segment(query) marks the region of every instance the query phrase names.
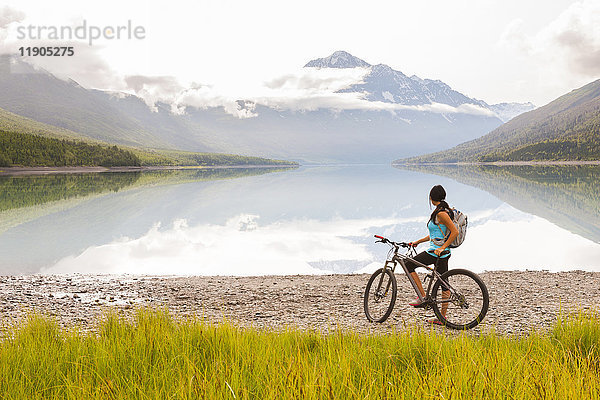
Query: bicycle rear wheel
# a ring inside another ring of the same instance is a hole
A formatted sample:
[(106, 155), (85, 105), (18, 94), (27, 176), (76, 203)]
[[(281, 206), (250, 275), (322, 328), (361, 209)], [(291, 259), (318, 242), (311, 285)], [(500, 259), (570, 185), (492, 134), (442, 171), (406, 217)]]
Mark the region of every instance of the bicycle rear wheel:
[(432, 305), (436, 317), (446, 326), (453, 329), (465, 330), (473, 328), (481, 322), (487, 313), (489, 305), (489, 295), (486, 287), (484, 283), (478, 275), (470, 271), (462, 269), (456, 269), (445, 272), (435, 283), (432, 290), (432, 297), (434, 301)]
[(394, 273), (389, 269), (380, 268), (370, 278), (365, 289), (364, 300), (364, 309), (367, 319), (371, 322), (383, 322), (388, 318), (392, 311), (396, 300), (397, 292), (397, 283)]

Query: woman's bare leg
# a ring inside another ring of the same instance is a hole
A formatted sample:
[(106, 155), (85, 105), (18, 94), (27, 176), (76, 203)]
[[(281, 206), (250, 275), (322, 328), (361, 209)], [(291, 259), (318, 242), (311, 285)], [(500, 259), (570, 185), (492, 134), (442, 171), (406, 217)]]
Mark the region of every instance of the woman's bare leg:
[(418, 288), (423, 298), (425, 296), (425, 292), (423, 288), (422, 284), (418, 275), (416, 272), (412, 272), (410, 273)]
[[(443, 302), (442, 305), (441, 310), (441, 314), (445, 317), (448, 307), (448, 302)], [(450, 296), (451, 292), (448, 290), (446, 291), (442, 291), (442, 301), (444, 301), (450, 298)]]

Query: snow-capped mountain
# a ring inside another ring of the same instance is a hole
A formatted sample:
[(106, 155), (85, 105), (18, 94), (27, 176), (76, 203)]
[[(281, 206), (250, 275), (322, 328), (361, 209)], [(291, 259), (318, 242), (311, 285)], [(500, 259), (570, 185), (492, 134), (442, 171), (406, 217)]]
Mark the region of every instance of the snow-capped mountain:
[[(0, 58), (0, 108), (31, 119), (70, 130), (86, 138), (131, 146), (240, 154), (292, 160), (308, 163), (385, 163), (401, 157), (407, 157), (442, 150), (479, 137), (498, 127), (502, 122), (486, 103), (461, 94), (443, 82), (406, 75), (384, 64), (372, 65), (346, 52), (336, 52), (328, 57), (311, 61), (305, 66), (315, 68), (360, 68), (367, 69), (362, 81), (347, 87), (343, 91), (357, 92), (363, 100), (378, 102), (373, 108), (365, 107), (342, 109), (322, 107), (300, 110), (281, 108), (258, 102), (251, 104), (254, 117), (241, 119), (219, 106), (186, 106), (185, 112), (174, 114), (169, 104), (158, 102), (152, 108), (140, 97), (86, 89), (73, 82), (61, 80), (49, 73), (10, 73), (7, 59)], [(481, 108), (485, 112), (457, 111), (452, 109), (466, 104)], [(433, 103), (446, 104), (441, 110), (425, 106)], [(402, 106), (387, 108), (389, 102)], [(245, 106), (248, 102), (240, 100), (240, 104)]]
[(500, 103), (488, 106), (504, 123), (523, 113), (534, 110), (536, 106), (530, 102), (524, 103), (516, 103)]
[(353, 68), (362, 67), (366, 68), (372, 66), (363, 60), (348, 53), (344, 51), (336, 51), (331, 55), (327, 57), (323, 58), (319, 58), (308, 62), (304, 67), (329, 68)]
[(304, 67), (329, 68), (367, 68), (371, 71), (364, 77), (364, 83), (354, 85), (350, 88), (341, 91), (346, 92), (367, 92), (366, 100), (378, 101), (408, 105), (419, 105), (435, 103), (439, 103), (457, 106), (467, 103), (482, 106), (481, 102), (470, 98), (454, 90), (450, 86), (439, 80), (422, 79), (415, 75), (409, 77), (399, 71), (393, 69), (387, 65), (383, 64), (372, 65), (344, 51), (336, 51), (330, 56), (313, 60), (307, 63)]
[(524, 112), (532, 110), (536, 107), (531, 103), (504, 103), (489, 105), (484, 101), (469, 97), (453, 89), (445, 83), (439, 80), (423, 79), (415, 75), (409, 77), (401, 72), (393, 69), (389, 66), (384, 64), (373, 65), (344, 51), (337, 51), (328, 57), (315, 59), (307, 63), (304, 67), (327, 68), (369, 68), (369, 72), (364, 78), (364, 82), (340, 91), (343, 92), (362, 92), (366, 94), (365, 99), (372, 101), (377, 101), (407, 105), (423, 105), (435, 103), (445, 104), (455, 107), (465, 104), (471, 104), (492, 111), (503, 123)]

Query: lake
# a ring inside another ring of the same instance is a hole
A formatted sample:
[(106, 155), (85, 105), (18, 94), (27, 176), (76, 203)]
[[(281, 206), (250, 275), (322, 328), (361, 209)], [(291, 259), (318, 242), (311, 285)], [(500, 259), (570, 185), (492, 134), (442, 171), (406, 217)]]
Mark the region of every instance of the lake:
[(470, 268), (475, 271), (529, 269), (559, 271), (580, 269), (600, 272), (600, 167), (596, 166), (442, 166), (399, 168), (386, 165), (300, 167), (296, 169), (224, 169), (0, 177), (0, 275), (41, 273), (76, 273), (213, 275), (317, 274), (371, 272), (380, 267), (386, 257), (388, 246), (374, 243), (373, 234), (380, 234), (397, 241), (412, 241), (427, 235), (426, 223), (431, 212), (428, 203), (429, 189), (436, 184), (443, 184), (448, 194), (448, 202), (468, 215), (469, 227), (465, 243), (454, 251), (449, 266)]

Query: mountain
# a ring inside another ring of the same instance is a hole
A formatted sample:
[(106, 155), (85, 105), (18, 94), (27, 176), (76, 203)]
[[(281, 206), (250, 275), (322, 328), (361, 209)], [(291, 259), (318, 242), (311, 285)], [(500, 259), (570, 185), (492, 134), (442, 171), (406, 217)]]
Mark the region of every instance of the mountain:
[(494, 112), (503, 122), (507, 122), (517, 116), (526, 112), (534, 110), (536, 108), (535, 105), (530, 102), (524, 103), (516, 103), (502, 103), (490, 105), (488, 108)]
[(5, 110), (0, 108), (0, 130), (8, 132), (18, 132), (61, 139), (80, 139), (82, 135), (76, 132), (66, 129), (43, 123)]
[(564, 95), (544, 106), (516, 117), (483, 137), (461, 144), (451, 149), (428, 155), (395, 161), (398, 163), (459, 162), (533, 161), (544, 160), (600, 160), (600, 79)]
[[(313, 60), (306, 64), (307, 68), (367, 68), (365, 79), (339, 92), (356, 92), (375, 106), (364, 109), (348, 109), (324, 108), (297, 111), (252, 103), (256, 117), (241, 119), (229, 114), (221, 107), (199, 108), (188, 106), (183, 114), (172, 114), (170, 104), (158, 103), (151, 110), (141, 98), (133, 95), (85, 89), (72, 80), (62, 80), (43, 70), (37, 70), (27, 64), (4, 57), (0, 61), (0, 107), (8, 112), (76, 134), (83, 138), (133, 147), (206, 152), (229, 153), (270, 158), (288, 159), (309, 163), (359, 163), (388, 162), (400, 156), (408, 156), (441, 150), (457, 143), (475, 139), (503, 123), (485, 102), (465, 96), (441, 81), (409, 77), (383, 64), (372, 65), (346, 52), (336, 52), (328, 57)], [(238, 103), (244, 108), (249, 101), (240, 99)], [(391, 109), (381, 109), (380, 104), (390, 104)]]
[(348, 53), (344, 51), (336, 51), (330, 56), (309, 61), (304, 67), (329, 68), (345, 68), (370, 67), (371, 65), (363, 60)]
[(80, 137), (125, 145), (164, 148), (176, 148), (161, 137), (154, 136), (137, 121), (106, 100), (104, 96), (82, 87), (72, 80), (67, 81), (59, 79), (47, 71), (36, 69), (24, 62), (5, 56), (0, 56), (0, 108), (15, 114), (69, 131), (78, 133)]
[[(142, 165), (289, 165), (294, 163), (257, 157), (215, 153), (207, 146), (199, 145), (188, 137), (190, 133), (185, 121), (168, 112), (165, 105), (159, 105), (162, 112), (153, 112), (139, 97), (85, 89), (72, 80), (67, 81), (59, 79), (46, 71), (36, 69), (23, 62), (14, 63), (7, 57), (0, 56), (0, 106), (8, 109), (0, 108), (0, 130), (3, 143), (13, 143), (0, 149), (0, 162), (3, 166), (16, 165), (32, 166), (95, 165), (105, 165), (114, 164), (111, 158), (124, 159), (126, 165), (136, 165), (141, 161)], [(104, 155), (102, 159), (90, 156), (90, 149)], [(29, 149), (25, 158), (21, 151), (29, 145), (35, 146), (35, 150)], [(36, 135), (64, 141), (38, 139)], [(122, 149), (105, 146), (108, 144), (118, 144)], [(65, 159), (65, 154), (70, 152), (74, 155), (69, 160)], [(177, 150), (192, 148), (193, 152)], [(131, 159), (136, 162), (128, 164)], [(116, 155), (108, 157), (108, 153)]]
[(505, 122), (522, 113), (536, 108), (532, 103), (502, 103), (490, 105), (483, 101), (472, 98), (452, 89), (449, 85), (439, 80), (423, 79), (415, 75), (409, 77), (385, 64), (372, 65), (344, 51), (336, 51), (330, 56), (313, 60), (307, 63), (304, 67), (329, 68), (368, 68), (369, 72), (364, 79), (364, 83), (355, 85), (339, 92), (359, 92), (366, 93), (367, 100), (409, 105), (423, 105), (435, 103), (445, 104), (456, 107), (465, 104), (471, 104), (488, 110), (503, 122)]
[[(408, 107), (391, 111), (377, 110), (341, 110), (321, 108), (313, 111), (294, 111), (272, 108), (259, 104), (254, 105), (257, 118), (240, 119), (225, 113), (219, 108), (202, 109), (187, 107), (185, 114), (178, 117), (178, 127), (172, 128), (168, 127), (172, 122), (168, 106), (159, 104), (157, 113), (149, 113), (145, 104), (134, 96), (112, 96), (111, 101), (116, 102), (120, 110), (131, 110), (138, 120), (153, 128), (164, 126), (174, 132), (190, 132), (184, 137), (195, 143), (200, 143), (214, 151), (229, 152), (292, 159), (306, 163), (336, 163), (388, 162), (396, 157), (398, 151), (408, 155), (419, 154), (480, 136), (503, 123), (483, 102), (470, 98), (455, 91), (441, 81), (424, 80), (414, 76), (410, 78), (386, 65), (373, 65), (346, 52), (338, 51), (327, 57), (308, 61), (306, 68), (360, 68), (368, 69), (364, 81), (339, 92), (359, 92), (367, 101), (390, 103)], [(481, 107), (481, 114), (431, 112), (418, 107), (441, 103), (454, 107), (466, 104)]]
[[(464, 113), (452, 113), (444, 114), (411, 109), (390, 111), (317, 109), (312, 111), (293, 111), (268, 107), (260, 104), (254, 104), (257, 117), (241, 119), (226, 113), (220, 108), (203, 109), (188, 107), (182, 116), (173, 116), (168, 105), (158, 103), (156, 112), (151, 112), (142, 100), (134, 96), (105, 94), (106, 98), (117, 108), (125, 112), (156, 135), (169, 132), (168, 141), (181, 148), (197, 151), (210, 151), (225, 152), (291, 159), (307, 163), (335, 163), (390, 162), (400, 150), (408, 155), (422, 153), (434, 148), (440, 149), (445, 145), (478, 137), (502, 123), (491, 111), (488, 115), (475, 115)], [(415, 77), (409, 78), (385, 65), (374, 66), (346, 52), (336, 52), (328, 57), (312, 60), (306, 64), (305, 68), (365, 68), (369, 70), (363, 82), (339, 92), (359, 92), (369, 101), (380, 101), (409, 106), (421, 106), (437, 102), (455, 106), (467, 103), (475, 105), (482, 103), (462, 95), (440, 81), (425, 80)], [(419, 97), (421, 101), (413, 102), (412, 97)], [(402, 82), (410, 82), (412, 89), (408, 86)]]
[(464, 104), (472, 104), (477, 106), (486, 107), (485, 103), (468, 97), (454, 90), (449, 86), (443, 82), (438, 80), (422, 79), (414, 75), (410, 77), (383, 64), (377, 64), (379, 65), (369, 66), (370, 71), (364, 79), (364, 83), (353, 85), (350, 89), (341, 90), (341, 92), (363, 92), (367, 94), (366, 98), (371, 101), (379, 101), (407, 105), (422, 105), (436, 103), (446, 104), (455, 107)]

